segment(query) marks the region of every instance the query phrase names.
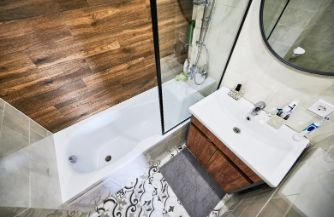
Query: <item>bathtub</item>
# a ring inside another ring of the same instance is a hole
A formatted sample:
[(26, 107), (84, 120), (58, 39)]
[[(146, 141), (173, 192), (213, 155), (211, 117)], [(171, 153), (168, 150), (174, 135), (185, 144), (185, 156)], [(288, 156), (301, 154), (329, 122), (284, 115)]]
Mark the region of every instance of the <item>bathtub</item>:
[[(133, 161), (149, 149), (158, 143), (187, 122), (162, 136), (161, 129), (160, 112), (158, 100), (158, 93), (157, 86), (93, 116), (54, 134), (54, 138), (62, 202), (66, 202), (94, 184), (108, 177), (110, 177), (122, 168), (127, 163)], [(179, 114), (177, 111), (188, 107), (203, 97), (185, 82), (179, 82), (172, 80), (163, 84), (164, 96), (164, 100), (169, 101), (175, 106), (169, 110), (170, 118), (177, 120), (184, 120), (186, 116), (190, 117), (190, 113), (185, 109), (186, 113)], [(180, 91), (176, 92), (174, 90), (182, 90), (184, 96), (180, 98)]]

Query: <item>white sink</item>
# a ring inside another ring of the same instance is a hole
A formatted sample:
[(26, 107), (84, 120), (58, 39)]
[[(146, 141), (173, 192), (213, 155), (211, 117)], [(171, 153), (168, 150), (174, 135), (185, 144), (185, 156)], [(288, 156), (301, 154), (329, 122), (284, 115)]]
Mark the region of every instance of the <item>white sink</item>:
[[(305, 138), (299, 141), (292, 140), (296, 132), (285, 125), (278, 129), (273, 128), (267, 124), (268, 115), (263, 111), (249, 121), (246, 118), (250, 111), (254, 108), (253, 104), (242, 98), (237, 101), (227, 95), (229, 90), (226, 88), (222, 88), (190, 107), (190, 112), (217, 137), (236, 155), (270, 186), (274, 187), (278, 186), (300, 155), (310, 142)], [(239, 128), (241, 133), (235, 133), (233, 128)]]

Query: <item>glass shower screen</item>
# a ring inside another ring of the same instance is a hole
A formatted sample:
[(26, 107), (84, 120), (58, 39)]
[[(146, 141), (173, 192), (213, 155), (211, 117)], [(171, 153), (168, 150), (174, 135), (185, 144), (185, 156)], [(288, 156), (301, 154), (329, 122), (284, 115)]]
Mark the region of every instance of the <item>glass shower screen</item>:
[(225, 66), (233, 47), (240, 25), (236, 25), (236, 22), (242, 22), (249, 0), (230, 1), (225, 0), (192, 1), (188, 0), (151, 0), (151, 7), (156, 60), (160, 102), (162, 129), (164, 134), (186, 120), (190, 117), (189, 107), (205, 97), (217, 89), (220, 80)]

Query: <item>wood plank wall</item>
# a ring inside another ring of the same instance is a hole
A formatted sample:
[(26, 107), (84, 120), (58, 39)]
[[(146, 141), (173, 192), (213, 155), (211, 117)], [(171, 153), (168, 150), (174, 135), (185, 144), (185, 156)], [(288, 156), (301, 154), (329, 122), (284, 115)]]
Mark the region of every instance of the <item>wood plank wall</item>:
[[(149, 0), (1, 0), (0, 5), (0, 97), (7, 101), (52, 132), (56, 132), (62, 129), (138, 94), (156, 85), (156, 78)], [(164, 44), (162, 51), (163, 55), (168, 55), (175, 44), (175, 39), (169, 38)], [(178, 0), (169, 0), (165, 6), (173, 4)], [(174, 24), (175, 16), (167, 19), (173, 19)], [(173, 28), (172, 24), (169, 28)]]
[(175, 54), (175, 56), (182, 65), (187, 56), (186, 43), (189, 22), (191, 21), (192, 15), (192, 0), (157, 0), (158, 10), (158, 18), (159, 36), (160, 54), (162, 58), (171, 55)]

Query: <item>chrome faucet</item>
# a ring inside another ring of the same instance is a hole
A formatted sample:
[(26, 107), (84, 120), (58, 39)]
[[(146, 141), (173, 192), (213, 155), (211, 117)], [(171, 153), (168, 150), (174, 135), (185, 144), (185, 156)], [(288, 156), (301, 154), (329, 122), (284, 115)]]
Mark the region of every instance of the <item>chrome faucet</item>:
[(266, 106), (265, 102), (261, 101), (260, 101), (258, 102), (254, 105), (254, 107), (250, 113), (251, 114), (247, 116), (246, 119), (249, 120), (251, 119), (250, 115), (253, 116), (259, 115), (257, 114), (266, 107)]

